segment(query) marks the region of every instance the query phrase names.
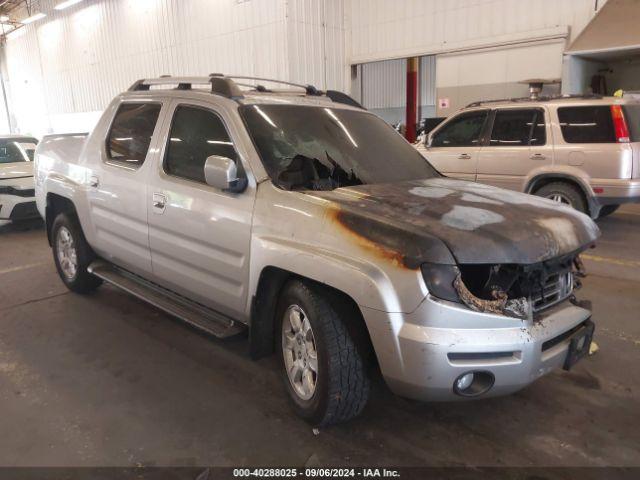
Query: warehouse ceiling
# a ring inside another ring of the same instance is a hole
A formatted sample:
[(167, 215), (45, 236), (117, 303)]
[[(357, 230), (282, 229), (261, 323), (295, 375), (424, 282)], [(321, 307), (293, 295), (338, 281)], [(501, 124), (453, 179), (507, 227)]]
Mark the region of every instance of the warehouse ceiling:
[(23, 26), (22, 21), (30, 16), (34, 12), (38, 10), (40, 1), (36, 0), (0, 0), (0, 35), (3, 36), (12, 31)]

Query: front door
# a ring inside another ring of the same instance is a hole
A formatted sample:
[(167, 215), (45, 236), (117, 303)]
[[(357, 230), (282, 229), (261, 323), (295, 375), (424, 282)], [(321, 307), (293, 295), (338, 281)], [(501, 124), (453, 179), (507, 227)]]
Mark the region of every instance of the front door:
[(88, 194), (89, 206), (91, 210), (89, 232), (92, 247), (99, 255), (116, 264), (137, 274), (148, 275), (152, 272), (147, 223), (146, 176), (155, 153), (150, 147), (157, 127), (162, 105), (158, 102), (136, 101), (127, 101), (120, 104), (112, 121), (107, 138), (101, 146), (99, 154), (91, 160), (92, 168), (89, 179)]
[(472, 181), (475, 181), (478, 157), (483, 131), (488, 118), (489, 110), (478, 110), (460, 114), (445, 123), (432, 134), (430, 143), (423, 154), (432, 165), (440, 172), (449, 177)]
[(488, 142), (480, 149), (477, 172), (477, 181), (499, 187), (522, 191), (527, 177), (529, 173), (541, 167), (550, 166), (553, 162), (553, 146), (551, 141), (547, 142), (547, 133), (548, 123), (545, 119), (545, 110), (541, 108), (505, 108), (496, 111)]
[(236, 316), (244, 313), (247, 300), (252, 213), (255, 196), (255, 185), (252, 181), (243, 193), (232, 193), (219, 190), (205, 183), (204, 168), (206, 158), (212, 155), (225, 156), (238, 163), (238, 171), (246, 173), (225, 123), (223, 113), (212, 109), (208, 103), (175, 100), (171, 107), (171, 122), (164, 126), (165, 145), (150, 178), (146, 201), (149, 206), (148, 223), (154, 278), (163, 286), (230, 316)]

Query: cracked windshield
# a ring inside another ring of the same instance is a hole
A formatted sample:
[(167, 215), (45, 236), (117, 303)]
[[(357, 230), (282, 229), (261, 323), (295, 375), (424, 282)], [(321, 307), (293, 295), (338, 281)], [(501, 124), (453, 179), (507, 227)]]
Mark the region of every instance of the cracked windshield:
[(439, 175), (417, 151), (380, 118), (369, 113), (353, 110), (293, 105), (249, 105), (240, 109), (267, 171), (274, 183), (287, 190), (329, 190), (349, 186), (431, 178)]

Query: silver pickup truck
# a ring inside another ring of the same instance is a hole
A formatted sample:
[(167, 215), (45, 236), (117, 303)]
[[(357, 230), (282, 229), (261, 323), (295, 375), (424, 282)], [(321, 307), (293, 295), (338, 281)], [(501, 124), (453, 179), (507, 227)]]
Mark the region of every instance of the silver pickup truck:
[(600, 232), (588, 216), (547, 199), (443, 177), (394, 130), (343, 93), (287, 84), (276, 91), (261, 80), (215, 75), (208, 77), (143, 79), (114, 99), (91, 134), (46, 136), (36, 150), (36, 195), (61, 280), (74, 292), (88, 293), (106, 281), (219, 338), (248, 331), (251, 355), (256, 358), (276, 352), (281, 360), (284, 381), (296, 412), (317, 426), (344, 421), (358, 414), (367, 403), (371, 365), (377, 365), (390, 388), (399, 395), (422, 400), (460, 400), (514, 393), (559, 366), (568, 369), (588, 351), (594, 328), (589, 310), (572, 295), (584, 272), (578, 254), (593, 245)]

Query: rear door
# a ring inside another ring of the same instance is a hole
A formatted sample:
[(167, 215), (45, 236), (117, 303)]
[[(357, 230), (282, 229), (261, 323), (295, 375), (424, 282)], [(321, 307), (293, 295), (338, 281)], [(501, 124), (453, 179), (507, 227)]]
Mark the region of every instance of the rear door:
[(544, 108), (504, 108), (494, 111), (491, 130), (488, 140), (480, 150), (477, 171), (477, 182), (515, 190), (523, 190), (526, 177), (533, 170), (553, 164), (553, 147), (552, 142), (547, 140), (549, 136), (547, 131), (546, 112)]
[(486, 109), (460, 113), (433, 132), (425, 152), (421, 152), (436, 169), (445, 175), (450, 177), (473, 181), (476, 179), (477, 161), (483, 134), (490, 111)]
[(162, 102), (139, 100), (126, 100), (119, 105), (108, 130), (107, 136), (100, 146), (89, 181), (88, 199), (91, 212), (92, 246), (101, 256), (120, 266), (137, 274), (148, 275), (152, 273), (147, 221), (147, 191), (146, 176), (155, 152), (151, 145), (158, 127), (162, 106)]
[(255, 182), (251, 182), (243, 193), (232, 193), (219, 190), (204, 183), (204, 165), (207, 157), (213, 155), (226, 156), (237, 163), (239, 174), (247, 172), (235, 147), (226, 112), (215, 109), (208, 103), (191, 100), (173, 100), (170, 111), (171, 120), (163, 128), (164, 144), (157, 162), (149, 178), (149, 189), (144, 203), (149, 206), (149, 235), (154, 275), (155, 280), (165, 287), (228, 315), (236, 317), (244, 313), (247, 299), (249, 256), (253, 206), (255, 198)]

